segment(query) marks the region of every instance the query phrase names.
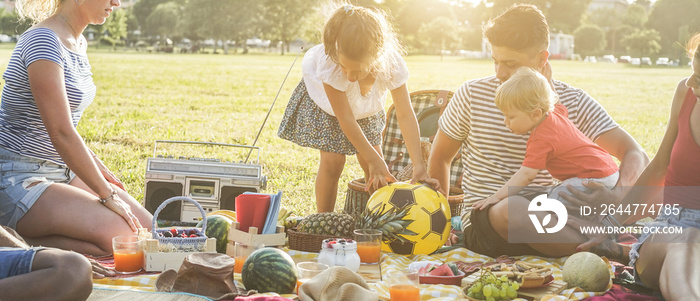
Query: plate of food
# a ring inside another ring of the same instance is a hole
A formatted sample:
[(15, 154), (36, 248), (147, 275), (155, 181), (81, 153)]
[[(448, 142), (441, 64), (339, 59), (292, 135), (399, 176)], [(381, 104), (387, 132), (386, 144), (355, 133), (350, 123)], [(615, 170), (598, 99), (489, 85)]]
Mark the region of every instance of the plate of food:
[(419, 282), (422, 284), (432, 284), (455, 285), (460, 286), (462, 280), (465, 276), (464, 272), (460, 271), (454, 263), (446, 263), (431, 261), (421, 261), (409, 264), (409, 269), (414, 269), (418, 270), (419, 278)]

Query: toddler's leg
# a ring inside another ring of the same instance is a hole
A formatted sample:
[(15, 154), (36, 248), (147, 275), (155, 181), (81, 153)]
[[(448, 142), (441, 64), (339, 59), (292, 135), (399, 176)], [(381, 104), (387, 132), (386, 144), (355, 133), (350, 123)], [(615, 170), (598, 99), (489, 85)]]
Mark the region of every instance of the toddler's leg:
[(338, 187), (338, 183), (346, 161), (346, 156), (342, 154), (320, 151), (320, 160), (319, 169), (317, 174), (315, 187), (317, 208), (317, 212), (332, 212), (334, 209)]

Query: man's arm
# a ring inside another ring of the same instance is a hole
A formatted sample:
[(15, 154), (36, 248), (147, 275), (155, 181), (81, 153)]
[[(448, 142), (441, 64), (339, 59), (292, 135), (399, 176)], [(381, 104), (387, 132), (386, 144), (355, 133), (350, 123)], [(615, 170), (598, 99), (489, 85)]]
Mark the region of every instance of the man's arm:
[(601, 147), (620, 161), (620, 176), (616, 187), (612, 190), (607, 189), (602, 184), (591, 182), (585, 185), (593, 192), (583, 192), (573, 187), (569, 187), (568, 190), (571, 195), (565, 194), (559, 195), (574, 205), (578, 206), (586, 204), (607, 203), (619, 203), (624, 196), (635, 182), (644, 169), (650, 162), (649, 157), (639, 144), (624, 130), (619, 126), (600, 135), (596, 142)]
[(450, 189), (450, 169), (453, 159), (457, 154), (460, 149), (462, 142), (451, 138), (441, 130), (438, 130), (433, 142), (431, 152), (429, 157), (428, 174), (430, 177), (439, 181), (440, 192), (447, 196)]

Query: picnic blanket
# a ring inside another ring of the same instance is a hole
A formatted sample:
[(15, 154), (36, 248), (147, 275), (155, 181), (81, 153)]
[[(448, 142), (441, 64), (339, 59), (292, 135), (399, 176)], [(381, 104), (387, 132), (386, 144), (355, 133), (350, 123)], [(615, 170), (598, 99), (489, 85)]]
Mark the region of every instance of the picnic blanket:
[[(464, 248), (458, 248), (444, 253), (431, 255), (418, 255), (406, 256), (388, 253), (382, 253), (381, 262), (381, 268), (382, 276), (400, 269), (407, 268), (410, 263), (425, 260), (446, 262), (453, 261), (481, 261), (486, 262), (494, 259), (487, 256), (476, 253)], [(93, 280), (94, 286), (98, 288), (127, 289), (141, 291), (155, 291), (155, 282), (158, 274), (148, 273), (142, 273), (131, 276), (114, 278), (97, 279)], [(463, 299), (461, 287), (446, 285), (420, 285), (421, 300), (450, 300)], [(567, 257), (557, 258), (548, 258), (533, 256), (515, 256), (514, 258), (528, 262), (547, 266), (552, 269), (555, 280), (562, 281), (562, 267)], [(603, 295), (605, 293), (584, 292), (579, 289), (566, 289), (558, 295), (546, 296), (541, 300), (547, 301), (568, 300), (582, 300), (590, 297)], [(295, 261), (315, 261), (319, 253), (304, 252), (283, 248)], [(377, 292), (382, 299), (389, 300), (389, 290), (385, 281), (369, 283), (370, 287)], [(234, 282), (238, 287), (243, 287), (240, 274), (234, 274)], [(285, 297), (293, 298), (293, 295), (281, 295)], [(612, 276), (612, 267), (609, 268)]]

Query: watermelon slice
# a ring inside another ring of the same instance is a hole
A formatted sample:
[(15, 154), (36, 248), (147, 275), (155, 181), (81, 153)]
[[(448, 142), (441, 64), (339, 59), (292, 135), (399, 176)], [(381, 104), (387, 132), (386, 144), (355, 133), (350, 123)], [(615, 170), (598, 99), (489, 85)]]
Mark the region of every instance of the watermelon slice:
[(428, 273), (428, 275), (433, 276), (454, 276), (454, 274), (450, 268), (447, 264), (444, 264), (440, 266)]

